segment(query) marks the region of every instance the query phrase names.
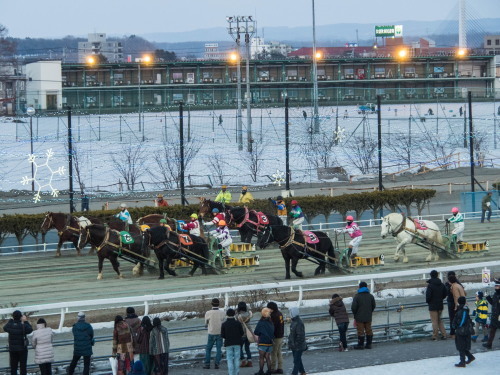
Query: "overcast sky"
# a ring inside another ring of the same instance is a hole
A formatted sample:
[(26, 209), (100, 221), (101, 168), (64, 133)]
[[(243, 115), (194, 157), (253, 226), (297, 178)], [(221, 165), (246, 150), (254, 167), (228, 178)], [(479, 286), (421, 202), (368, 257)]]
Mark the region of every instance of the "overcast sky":
[[(87, 0), (83, 1), (65, 0), (26, 0), (20, 1), (0, 0), (0, 23), (8, 28), (10, 37), (62, 37), (67, 35), (84, 36), (92, 32), (102, 32), (115, 36), (164, 32), (186, 31), (214, 27), (226, 26), (225, 15), (255, 15), (258, 22), (258, 27), (281, 26), (306, 26), (312, 23), (311, 0), (118, 0)], [(391, 23), (407, 20), (434, 20), (451, 19), (453, 14), (457, 14), (457, 0), (316, 0), (316, 21), (318, 25), (341, 23)], [(500, 18), (500, 0), (468, 0), (473, 8), (473, 12), (478, 18), (483, 17)]]

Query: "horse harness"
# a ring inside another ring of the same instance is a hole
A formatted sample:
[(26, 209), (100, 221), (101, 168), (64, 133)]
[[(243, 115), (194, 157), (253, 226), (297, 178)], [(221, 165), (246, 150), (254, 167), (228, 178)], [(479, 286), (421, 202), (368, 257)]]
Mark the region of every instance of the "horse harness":
[[(237, 228), (240, 228), (247, 223), (248, 223), (252, 224), (251, 229), (258, 233), (267, 227), (259, 222), (259, 216), (256, 210), (249, 210), (245, 205), (245, 212), (243, 220), (241, 223), (237, 224), (235, 219), (232, 213), (230, 213), (230, 223), (231, 221), (236, 224)], [(250, 213), (254, 213), (257, 218), (257, 222), (251, 220), (250, 217)]]
[(291, 232), (290, 237), (289, 237), (284, 245), (279, 244), (279, 241), (278, 244), (281, 250), (289, 246), (293, 245), (297, 245), (301, 247), (305, 250), (305, 253), (309, 252), (319, 254), (326, 257), (330, 260), (332, 260), (336, 263), (336, 258), (332, 257), (325, 253), (323, 253), (319, 251), (315, 248), (307, 245), (306, 241), (304, 239), (304, 243), (299, 242), (294, 239), (296, 233), (294, 228), (290, 227)]
[(176, 247), (175, 251), (181, 254), (181, 250), (190, 255), (194, 257), (200, 258), (204, 260), (204, 261), (208, 263), (208, 259), (200, 255), (195, 253), (187, 248), (182, 246), (182, 244), (180, 238), (181, 235), (175, 232), (173, 233), (176, 233), (179, 238), (179, 243), (177, 243), (173, 242), (168, 239), (166, 239), (162, 241), (157, 245), (153, 245), (153, 250), (157, 250), (166, 245), (171, 245), (175, 247)]
[[(103, 248), (108, 245), (117, 249), (118, 249), (118, 255), (121, 255), (122, 251), (133, 254), (134, 256), (139, 257), (144, 259), (148, 259), (148, 258), (134, 252), (124, 247), (123, 246), (122, 238), (120, 232), (117, 231), (106, 226), (106, 231), (105, 236), (103, 240), (100, 245), (96, 247), (96, 248), (98, 252)], [(116, 233), (118, 237), (120, 242), (119, 245), (109, 241), (110, 234), (112, 231)], [(90, 229), (86, 229), (87, 234), (90, 238), (89, 230)], [(141, 248), (142, 250), (142, 245)]]
[[(74, 233), (71, 234), (74, 235), (81, 233), (80, 232), (80, 228), (76, 228), (71, 226), (71, 220), (72, 216), (70, 214), (66, 214), (67, 218), (65, 227), (60, 231), (58, 231), (58, 235), (61, 236), (67, 230)], [(52, 215), (51, 217), (51, 222), (52, 220)]]
[[(406, 224), (406, 219), (405, 215), (401, 214), (403, 219), (398, 229), (394, 231), (393, 229), (392, 234), (393, 237), (397, 237), (398, 234), (403, 232), (404, 231), (410, 232), (411, 233), (417, 235), (419, 234), (417, 229), (412, 229), (407, 227)], [(415, 227), (416, 227), (415, 221), (412, 217), (407, 217), (414, 223)], [(436, 231), (435, 229), (427, 227), (427, 230), (431, 230)]]

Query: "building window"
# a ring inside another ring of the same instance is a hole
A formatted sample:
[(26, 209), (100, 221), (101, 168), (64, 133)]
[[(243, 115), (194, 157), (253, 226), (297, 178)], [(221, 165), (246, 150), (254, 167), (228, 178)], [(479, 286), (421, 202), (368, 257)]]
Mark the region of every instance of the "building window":
[(495, 41), (495, 45), (498, 46), (500, 45), (500, 39), (496, 39)]
[(490, 46), (492, 45), (492, 40), (490, 39), (487, 40), (487, 45)]

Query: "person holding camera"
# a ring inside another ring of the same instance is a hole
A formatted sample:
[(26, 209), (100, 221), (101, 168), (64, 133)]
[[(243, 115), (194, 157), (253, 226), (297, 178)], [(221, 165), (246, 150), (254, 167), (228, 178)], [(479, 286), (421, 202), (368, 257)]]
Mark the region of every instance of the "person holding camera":
[(27, 369), (28, 347), (29, 342), (26, 336), (33, 331), (32, 327), (28, 321), (26, 315), (22, 314), (20, 310), (15, 310), (12, 315), (12, 317), (3, 328), (4, 332), (8, 333), (8, 341), (10, 365), (11, 375), (17, 375), (18, 366), (20, 375), (27, 375)]

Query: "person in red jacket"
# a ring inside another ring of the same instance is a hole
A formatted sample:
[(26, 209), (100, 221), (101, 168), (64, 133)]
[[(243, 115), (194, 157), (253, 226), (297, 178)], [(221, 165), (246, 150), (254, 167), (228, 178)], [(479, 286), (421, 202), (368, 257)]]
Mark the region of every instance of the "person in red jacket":
[(164, 198), (162, 194), (158, 194), (156, 199), (155, 202), (155, 207), (167, 207), (169, 206), (167, 201)]

